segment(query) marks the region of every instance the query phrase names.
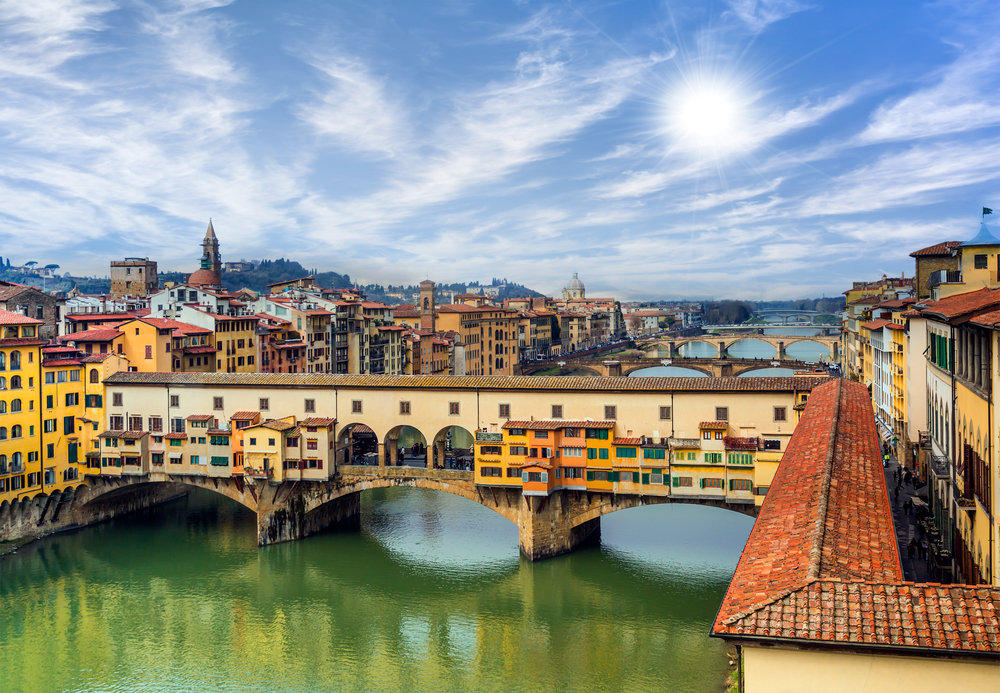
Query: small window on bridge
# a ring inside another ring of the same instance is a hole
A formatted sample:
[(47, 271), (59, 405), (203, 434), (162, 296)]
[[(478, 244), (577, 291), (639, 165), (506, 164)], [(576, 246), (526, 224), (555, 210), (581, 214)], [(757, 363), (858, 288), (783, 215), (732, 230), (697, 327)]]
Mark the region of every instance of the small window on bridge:
[(660, 420), (671, 420), (671, 407), (667, 406), (661, 406), (659, 409), (659, 416)]
[(304, 399), (304, 411), (308, 413), (315, 413), (315, 399)]
[(411, 412), (411, 403), (408, 401), (400, 401), (400, 409), (399, 413), (402, 415), (409, 415)]
[(458, 410), (460, 409), (459, 402), (449, 402), (449, 415), (459, 415), (460, 411)]
[(510, 404), (499, 404), (499, 416), (502, 418), (510, 418)]
[(604, 406), (604, 418), (607, 420), (614, 420), (617, 418), (616, 413), (616, 406)]
[(555, 419), (561, 419), (563, 416), (563, 409), (562, 405), (552, 405), (551, 410), (551, 417)]
[(774, 421), (787, 421), (786, 407), (774, 407)]
[(728, 421), (728, 407), (716, 407), (716, 414), (715, 421)]
[(352, 400), (352, 413), (358, 414), (362, 413), (362, 400)]

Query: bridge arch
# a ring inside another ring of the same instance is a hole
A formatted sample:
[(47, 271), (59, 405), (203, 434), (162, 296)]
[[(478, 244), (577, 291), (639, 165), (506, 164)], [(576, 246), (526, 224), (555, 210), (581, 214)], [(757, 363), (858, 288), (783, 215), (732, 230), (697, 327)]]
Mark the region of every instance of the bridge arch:
[(819, 340), (814, 337), (810, 337), (806, 337), (796, 338), (792, 338), (784, 340), (784, 344), (786, 351), (790, 345), (806, 342), (816, 344), (827, 349), (831, 358), (835, 355), (836, 348), (835, 343)]
[(407, 424), (399, 424), (390, 429), (384, 437), (385, 464), (391, 466), (414, 466), (426, 468), (428, 458), (431, 454), (427, 436), (417, 427)]
[(440, 429), (433, 438), (433, 447), (437, 452), (435, 460), (435, 468), (457, 468), (448, 464), (454, 465), (466, 462), (471, 464), (474, 458), (475, 433), (460, 425), (450, 425)]
[(617, 496), (613, 494), (600, 494), (601, 498), (598, 503), (592, 505), (584, 511), (571, 516), (570, 523), (572, 527), (577, 527), (594, 520), (617, 511), (646, 506), (668, 504), (682, 504), (708, 506), (717, 508), (756, 518), (759, 509), (754, 503), (736, 504), (725, 503), (725, 499), (689, 498), (681, 496)]
[[(677, 353), (680, 354), (683, 347), (689, 344), (700, 342), (705, 344), (715, 350), (717, 356), (723, 356), (719, 351), (719, 342), (725, 342), (723, 338), (714, 339), (708, 334), (703, 336), (693, 337), (675, 341)], [(669, 341), (659, 343), (669, 348)]]
[(152, 479), (146, 476), (126, 477), (112, 477), (96, 479), (92, 484), (85, 483), (75, 487), (73, 499), (81, 506), (86, 507), (93, 503), (100, 503), (142, 493), (169, 484), (182, 487), (208, 490), (237, 502), (256, 514), (257, 502), (247, 483), (237, 483), (236, 479), (231, 477), (216, 478), (187, 475), (165, 475), (163, 479)]
[(365, 460), (365, 455), (378, 454), (379, 439), (373, 428), (362, 422), (353, 422), (343, 426), (337, 436), (336, 446), (337, 456), (337, 464), (346, 465), (363, 464)]
[[(777, 341), (775, 340), (765, 338), (761, 335), (747, 335), (745, 336), (739, 336), (734, 338), (725, 340), (727, 350), (734, 345), (741, 342), (752, 341), (756, 341), (773, 349), (775, 357), (779, 356), (779, 351)], [(787, 343), (785, 345), (787, 348)]]
[[(640, 363), (622, 367), (622, 376), (627, 376), (641, 370), (659, 367), (663, 365), (651, 358), (647, 364)], [(714, 375), (713, 370), (708, 367), (680, 362), (672, 367), (691, 370), (704, 374), (710, 377)]]

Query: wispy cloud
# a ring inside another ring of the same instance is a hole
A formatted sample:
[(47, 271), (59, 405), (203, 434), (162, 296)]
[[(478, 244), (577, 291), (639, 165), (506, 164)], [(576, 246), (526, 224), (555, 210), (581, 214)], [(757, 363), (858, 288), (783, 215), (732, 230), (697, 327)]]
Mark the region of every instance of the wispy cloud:
[(810, 8), (809, 6), (793, 0), (727, 0), (733, 14), (744, 22), (755, 31), (760, 31), (770, 24), (781, 20), (793, 14)]

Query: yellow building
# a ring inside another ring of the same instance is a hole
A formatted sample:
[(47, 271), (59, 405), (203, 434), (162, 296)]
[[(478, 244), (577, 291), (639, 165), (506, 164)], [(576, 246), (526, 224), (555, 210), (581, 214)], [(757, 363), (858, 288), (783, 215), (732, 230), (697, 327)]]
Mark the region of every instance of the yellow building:
[(38, 336), (43, 321), (0, 309), (0, 503), (31, 497), (46, 490), (43, 484), (41, 459), (42, 443), (38, 408), (41, 395), (41, 348), (46, 342)]

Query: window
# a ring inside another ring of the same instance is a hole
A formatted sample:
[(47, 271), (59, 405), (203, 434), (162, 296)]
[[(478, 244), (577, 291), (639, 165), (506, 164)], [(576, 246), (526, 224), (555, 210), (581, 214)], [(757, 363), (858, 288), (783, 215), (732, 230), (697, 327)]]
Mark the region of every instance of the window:
[(781, 450), (781, 439), (764, 439), (764, 450)]
[(561, 419), (563, 416), (563, 405), (552, 405), (551, 410), (551, 418), (557, 419)]
[(978, 254), (974, 256), (974, 269), (988, 269), (988, 255), (984, 254)]
[(721, 464), (722, 460), (722, 453), (718, 452), (706, 452), (704, 455), (705, 462), (711, 464)]
[(20, 376), (12, 376), (10, 382), (10, 389), (20, 389), (22, 386), (22, 380)]
[(564, 457), (582, 458), (583, 454), (583, 448), (564, 448), (562, 453)]
[(752, 491), (752, 481), (749, 479), (732, 479), (730, 482), (730, 490), (737, 491)]
[(499, 446), (490, 446), (484, 445), (480, 447), (480, 453), (484, 455), (496, 455), (498, 456), (502, 454), (502, 448)]
[(171, 433), (184, 433), (186, 429), (185, 428), (185, 419), (181, 418), (172, 418), (171, 421)]
[(504, 418), (510, 418), (510, 404), (499, 404), (499, 417)]
[(307, 450), (318, 450), (318, 441), (314, 439), (312, 440), (307, 440)]
[(43, 421), (43, 432), (48, 433), (53, 433), (56, 431), (56, 427), (57, 419), (48, 419)]
[(643, 448), (643, 459), (662, 460), (666, 459), (666, 448)]
[(256, 438), (250, 438), (249, 441), (249, 445), (253, 446), (256, 445)]
[(213, 410), (224, 410), (224, 398), (220, 397), (213, 397)]
[(124, 430), (124, 416), (120, 415), (113, 415), (109, 417), (109, 421), (110, 429), (118, 431)]
[(526, 436), (526, 429), (520, 428), (513, 428), (509, 429), (509, 436)]
[(484, 466), (479, 468), (480, 476), (485, 477), (502, 477), (502, 467)]
[(80, 371), (74, 370), (69, 372), (69, 378), (70, 382), (80, 382)]
[(179, 395), (171, 395), (170, 398), (170, 407), (175, 408), (179, 407)]
[(75, 417), (71, 416), (66, 416), (62, 418), (64, 422), (63, 431), (63, 435), (72, 435), (75, 431)]
[(52, 395), (47, 395), (46, 398), (46, 409), (50, 409), (54, 407), (54, 396)]
[(718, 478), (709, 478), (701, 480), (701, 488), (724, 488), (724, 479)]
[(274, 446), (276, 442), (276, 439), (274, 438), (269, 438), (268, 441), (269, 441), (268, 444), (270, 446)]
[(506, 477), (520, 477), (521, 475), (520, 470), (516, 468), (508, 468), (506, 471)]
[(659, 416), (660, 420), (671, 420), (671, 406), (660, 406), (659, 409)]
[(715, 439), (718, 440), (723, 440), (724, 438), (724, 432), (720, 431), (716, 431), (714, 435)]
[(152, 345), (146, 345), (145, 348), (145, 356), (144, 354), (145, 359), (152, 359), (153, 357), (152, 349)]
[(735, 465), (753, 465), (753, 455), (749, 453), (729, 453), (728, 458), (728, 464)]
[(315, 399), (304, 399), (304, 411), (308, 413), (315, 413)]
[(728, 407), (716, 407), (716, 414), (715, 421), (728, 421)]
[(129, 416), (129, 431), (143, 431), (143, 421), (142, 416)]
[(787, 414), (786, 407), (774, 407), (774, 421), (787, 421)]
[(259, 411), (269, 411), (269, 398), (259, 398)]
[(20, 399), (13, 399), (10, 403), (10, 413), (17, 413), (22, 411), (22, 404)]
[(522, 480), (531, 483), (536, 483), (547, 482), (547, 473), (537, 472), (523, 472), (522, 475)]
[(362, 400), (352, 400), (352, 413), (357, 414), (362, 414)]
[(549, 431), (534, 431), (534, 439), (549, 439)]
[(411, 412), (411, 403), (408, 401), (400, 401), (399, 406), (399, 413), (402, 415), (409, 415)]
[(673, 487), (692, 487), (692, 477), (673, 477)]
[(65, 402), (66, 406), (75, 406), (79, 405), (79, 393), (66, 393), (65, 398)]
[(91, 384), (95, 384), (99, 383), (99, 372), (96, 368), (90, 370), (90, 374), (89, 379)]
[(158, 416), (150, 416), (149, 419), (149, 430), (152, 432), (162, 432), (162, 418)]
[(585, 437), (588, 439), (609, 440), (609, 433), (608, 429), (586, 429), (585, 433)]
[(119, 407), (123, 406), (123, 393), (117, 392), (112, 394), (113, 402), (113, 406)]
[(523, 446), (511, 446), (509, 449), (509, 454), (513, 456), (527, 456), (528, 452), (528, 448)]
[(449, 402), (449, 415), (459, 415), (459, 402)]
[(576, 438), (581, 437), (580, 429), (574, 428), (565, 428), (563, 434), (564, 437), (572, 438)]
[(703, 431), (702, 438), (705, 440), (711, 440), (711, 431)]
[(604, 406), (604, 420), (613, 420), (617, 418), (616, 413), (616, 406)]

